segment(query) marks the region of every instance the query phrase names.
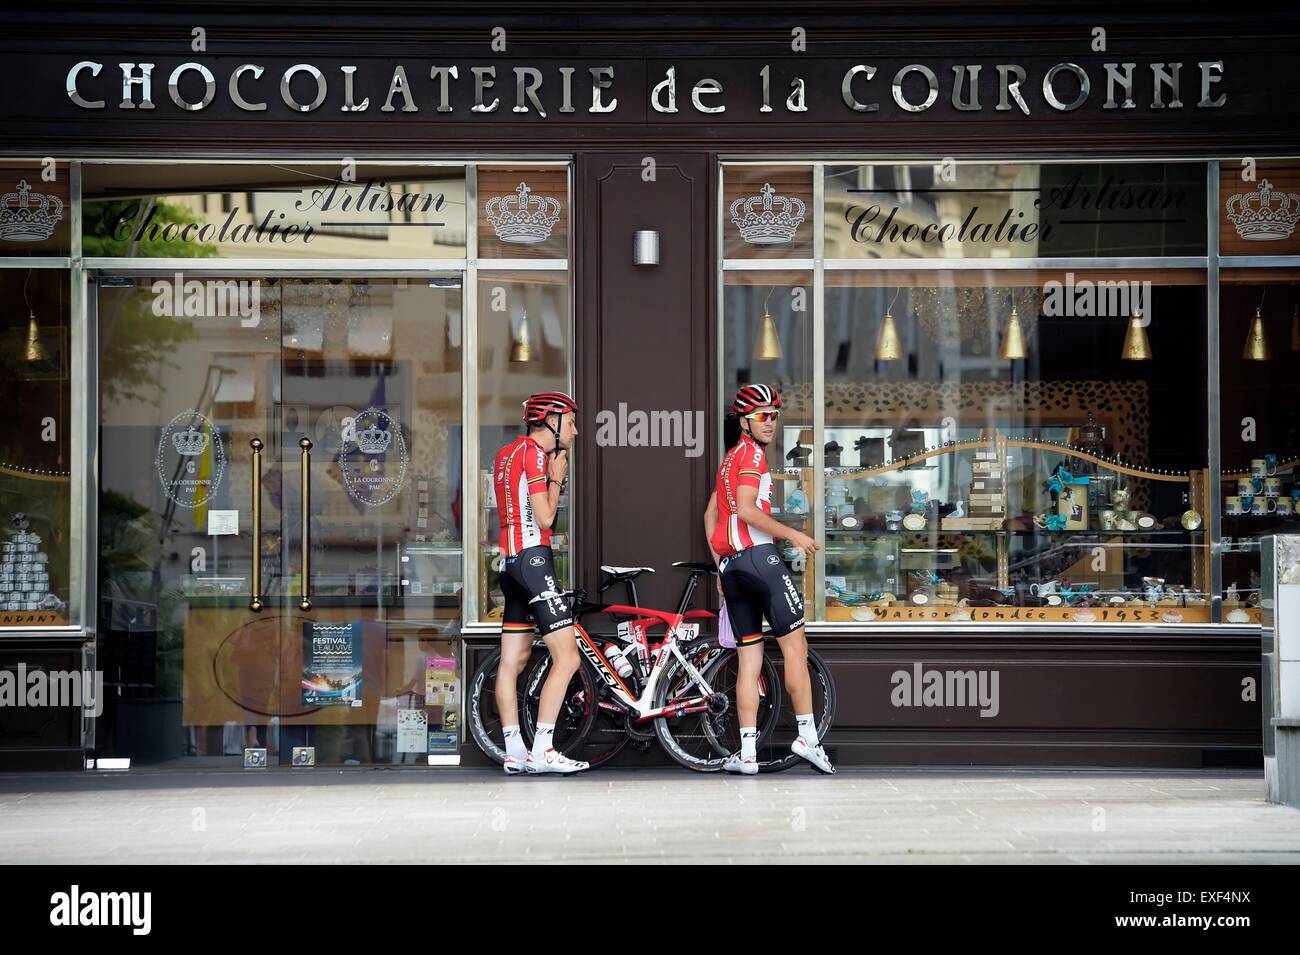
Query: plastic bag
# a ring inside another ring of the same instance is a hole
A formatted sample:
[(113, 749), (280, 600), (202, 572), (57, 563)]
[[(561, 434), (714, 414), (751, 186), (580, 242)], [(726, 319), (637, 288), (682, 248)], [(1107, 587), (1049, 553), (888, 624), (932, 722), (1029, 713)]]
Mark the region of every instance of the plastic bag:
[(726, 605), (724, 600), (721, 607), (718, 619), (718, 626), (719, 642), (720, 646), (729, 649), (735, 649), (736, 645), (734, 636), (730, 624)]

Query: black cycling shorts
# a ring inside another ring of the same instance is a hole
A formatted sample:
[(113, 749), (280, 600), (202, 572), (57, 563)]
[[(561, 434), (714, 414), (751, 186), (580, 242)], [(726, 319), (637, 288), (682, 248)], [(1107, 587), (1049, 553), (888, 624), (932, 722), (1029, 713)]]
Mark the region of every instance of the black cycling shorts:
[(738, 646), (762, 642), (762, 618), (766, 617), (774, 637), (782, 637), (804, 625), (804, 605), (790, 571), (774, 544), (766, 543), (749, 547), (721, 561), (721, 582), (731, 628)]
[(562, 596), (531, 604), (533, 598), (545, 592), (561, 592), (554, 568), (552, 551), (549, 546), (538, 545), (524, 549), (517, 555), (505, 558), (500, 577), (505, 601), (503, 628), (503, 634), (528, 632), (536, 628), (543, 636), (573, 624), (573, 615), (568, 603)]

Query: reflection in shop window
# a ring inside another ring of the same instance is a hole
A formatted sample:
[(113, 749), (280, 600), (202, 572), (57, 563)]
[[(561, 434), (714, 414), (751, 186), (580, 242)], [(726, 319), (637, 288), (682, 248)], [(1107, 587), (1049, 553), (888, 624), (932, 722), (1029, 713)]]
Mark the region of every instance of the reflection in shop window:
[[(480, 620), (500, 621), (505, 607), (499, 576), (503, 558), (499, 544), (500, 524), (491, 470), (498, 450), (523, 433), (523, 403), (530, 394), (552, 390), (571, 392), (571, 344), (570, 299), (567, 271), (480, 272), (478, 293), (479, 429), (478, 495), (480, 544), (478, 562), (480, 605), (477, 612)], [(570, 579), (571, 525), (570, 484), (560, 498), (551, 541), (557, 573), (565, 587)], [(585, 442), (595, 440), (593, 435), (579, 436), (577, 454)]]
[(0, 399), (7, 410), (0, 430), (0, 627), (41, 625), (54, 626), (74, 623), (70, 587), (70, 489), (74, 469), (70, 461), (69, 274), (62, 270), (18, 269), (0, 271), (0, 298), (7, 306), (0, 337)]
[(465, 253), (465, 175), (461, 167), (359, 165), (354, 168), (304, 163), (246, 165), (186, 163), (164, 165), (87, 163), (83, 167), (82, 251), (88, 256), (168, 258), (310, 258), (359, 260), (383, 258), (462, 258)]
[(1021, 163), (973, 164), (944, 163), (901, 165), (827, 165), (825, 172), (825, 252), (828, 259), (863, 259), (1041, 257), (1120, 255), (1133, 256), (1203, 255), (1205, 251), (1205, 166), (1193, 163), (1025, 164)]
[[(737, 388), (749, 383), (767, 383), (781, 395), (783, 406), (777, 435), (767, 450), (767, 461), (773, 480), (771, 516), (813, 537), (817, 511), (813, 497), (814, 438), (810, 396), (812, 388), (812, 274), (804, 271), (726, 271), (722, 308), (723, 322), (723, 385), (719, 392), (726, 413)], [(812, 604), (813, 565), (784, 541), (778, 542), (808, 605)], [(739, 440), (739, 423), (727, 415), (722, 431), (724, 452)]]

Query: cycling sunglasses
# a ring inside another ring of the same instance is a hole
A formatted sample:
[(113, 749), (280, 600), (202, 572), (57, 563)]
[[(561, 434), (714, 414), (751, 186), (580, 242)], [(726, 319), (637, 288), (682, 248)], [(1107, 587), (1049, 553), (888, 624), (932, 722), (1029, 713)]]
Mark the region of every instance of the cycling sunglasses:
[(780, 410), (766, 412), (754, 412), (741, 416), (761, 423), (776, 420), (781, 414)]

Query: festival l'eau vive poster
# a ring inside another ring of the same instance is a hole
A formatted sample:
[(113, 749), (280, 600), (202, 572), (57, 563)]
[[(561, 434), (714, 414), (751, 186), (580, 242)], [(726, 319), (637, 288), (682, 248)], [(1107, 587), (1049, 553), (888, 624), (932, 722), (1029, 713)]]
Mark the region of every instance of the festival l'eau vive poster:
[(308, 706), (347, 706), (360, 707), (362, 703), (363, 654), (362, 649), (362, 624), (358, 622), (348, 623), (306, 621), (304, 625), (302, 692), (302, 704)]

